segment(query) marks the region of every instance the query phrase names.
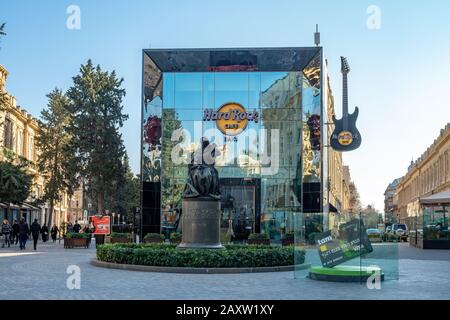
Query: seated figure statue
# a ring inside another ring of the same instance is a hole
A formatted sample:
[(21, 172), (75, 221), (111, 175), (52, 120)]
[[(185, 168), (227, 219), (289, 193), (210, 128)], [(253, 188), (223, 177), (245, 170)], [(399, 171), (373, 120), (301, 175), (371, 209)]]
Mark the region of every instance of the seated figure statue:
[(183, 195), (183, 198), (187, 198), (208, 197), (216, 200), (220, 200), (219, 176), (214, 164), (214, 160), (216, 156), (220, 155), (215, 144), (210, 144), (209, 140), (205, 138), (202, 138), (201, 147), (191, 155), (191, 162), (188, 166), (188, 175)]

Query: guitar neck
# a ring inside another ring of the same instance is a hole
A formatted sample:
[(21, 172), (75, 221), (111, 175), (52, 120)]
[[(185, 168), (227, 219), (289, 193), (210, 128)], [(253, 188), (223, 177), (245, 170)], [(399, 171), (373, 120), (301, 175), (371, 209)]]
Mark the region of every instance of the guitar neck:
[(347, 128), (348, 120), (348, 90), (347, 73), (343, 73), (343, 116), (344, 130), (348, 129)]

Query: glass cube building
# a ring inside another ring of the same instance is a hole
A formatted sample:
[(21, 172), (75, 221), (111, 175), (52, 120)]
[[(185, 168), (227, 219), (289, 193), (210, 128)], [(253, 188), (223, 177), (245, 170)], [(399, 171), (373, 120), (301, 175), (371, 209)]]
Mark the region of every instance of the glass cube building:
[(326, 66), (321, 46), (294, 48), (207, 49), (171, 49), (143, 50), (142, 131), (141, 177), (142, 181), (141, 208), (138, 224), (143, 237), (146, 233), (179, 230), (182, 213), (182, 197), (191, 156), (199, 147), (202, 138), (207, 138), (218, 150), (215, 164), (220, 180), (222, 223), (223, 236), (233, 240), (245, 240), (250, 233), (266, 232), (276, 241), (284, 234), (294, 230), (295, 215), (301, 213), (305, 222), (304, 227), (320, 224), (326, 227), (328, 210), (327, 191), (327, 152), (326, 109), (327, 95)]

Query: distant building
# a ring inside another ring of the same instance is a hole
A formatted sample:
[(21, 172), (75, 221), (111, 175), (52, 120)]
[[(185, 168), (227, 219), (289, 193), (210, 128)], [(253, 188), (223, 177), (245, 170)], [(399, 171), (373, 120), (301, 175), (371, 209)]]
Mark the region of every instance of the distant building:
[(395, 209), (396, 209), (395, 196), (396, 190), (398, 185), (402, 178), (398, 178), (394, 180), (388, 185), (384, 194), (385, 198), (384, 203), (384, 212), (387, 213), (394, 213)]

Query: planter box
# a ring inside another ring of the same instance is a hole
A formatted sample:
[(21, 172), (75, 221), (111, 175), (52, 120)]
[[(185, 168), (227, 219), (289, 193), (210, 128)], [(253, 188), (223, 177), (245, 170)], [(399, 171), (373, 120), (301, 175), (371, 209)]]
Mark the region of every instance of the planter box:
[(110, 241), (110, 243), (114, 244), (115, 243), (131, 243), (131, 239), (129, 238), (111, 238)]
[(89, 245), (91, 241), (91, 238), (77, 238), (79, 239), (74, 238), (68, 239), (69, 238), (64, 238), (64, 248), (70, 248), (68, 249), (75, 248), (89, 248)]
[(247, 240), (247, 243), (250, 245), (270, 245), (270, 239), (251, 239)]

